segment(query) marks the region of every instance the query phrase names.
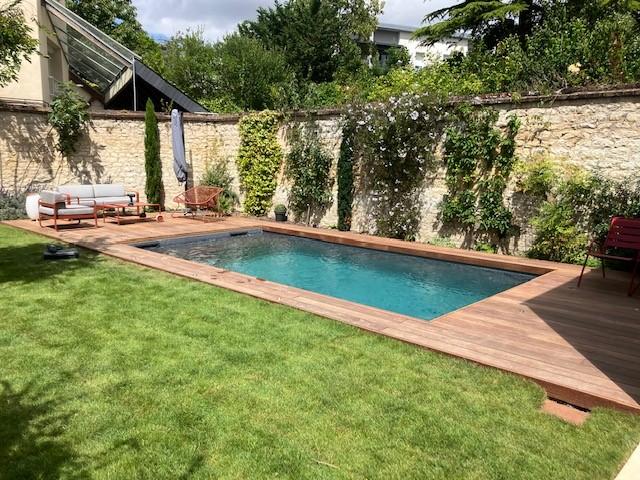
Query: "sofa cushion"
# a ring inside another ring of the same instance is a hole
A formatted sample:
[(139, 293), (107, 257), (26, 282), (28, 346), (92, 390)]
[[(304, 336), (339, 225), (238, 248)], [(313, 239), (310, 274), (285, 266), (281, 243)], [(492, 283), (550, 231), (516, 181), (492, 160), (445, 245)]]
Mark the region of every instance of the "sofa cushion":
[(117, 204), (129, 204), (131, 198), (127, 196), (114, 196), (112, 197), (96, 197), (94, 200), (96, 205)]
[[(121, 197), (126, 196), (125, 186), (121, 184), (97, 184), (93, 186), (93, 196), (97, 198), (100, 197)], [(83, 195), (83, 197), (90, 197), (90, 195)], [(128, 202), (128, 196), (127, 199)]]
[[(68, 205), (64, 208), (59, 208), (57, 212), (58, 216), (69, 215), (94, 215), (94, 208), (80, 205)], [(40, 213), (52, 216), (54, 215), (54, 209), (52, 208), (40, 206), (39, 209)]]
[(60, 204), (65, 205), (67, 197), (64, 194), (54, 191), (45, 190), (40, 192), (40, 199), (43, 203), (52, 204)]
[(63, 193), (75, 198), (90, 198), (94, 197), (94, 189), (92, 185), (59, 185), (56, 189), (58, 192)]

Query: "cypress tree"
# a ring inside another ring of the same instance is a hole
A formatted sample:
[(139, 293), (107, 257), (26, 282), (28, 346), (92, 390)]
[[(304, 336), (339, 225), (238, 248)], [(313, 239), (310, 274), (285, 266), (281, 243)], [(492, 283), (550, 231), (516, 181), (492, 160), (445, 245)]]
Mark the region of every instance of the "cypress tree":
[(343, 127), (341, 144), (337, 167), (337, 173), (338, 193), (337, 195), (338, 229), (342, 231), (349, 231), (351, 228), (353, 195), (354, 193), (353, 157), (354, 153), (354, 129), (352, 124), (347, 122)]
[(144, 142), (145, 148), (145, 168), (146, 178), (145, 191), (147, 202), (161, 204), (162, 198), (162, 172), (160, 156), (160, 149), (158, 124), (153, 102), (147, 98), (145, 117), (145, 138)]

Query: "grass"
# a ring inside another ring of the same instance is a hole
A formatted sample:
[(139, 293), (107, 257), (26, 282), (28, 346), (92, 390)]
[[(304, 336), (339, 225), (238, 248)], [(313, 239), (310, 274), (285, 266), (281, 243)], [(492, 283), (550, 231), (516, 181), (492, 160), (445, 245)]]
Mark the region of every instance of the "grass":
[(599, 408), (582, 427), (572, 426), (539, 411), (544, 392), (525, 380), (367, 333), (343, 324), (206, 285), (85, 252), (80, 260), (47, 263), (41, 260), (44, 238), (0, 225), (0, 479), (19, 478), (243, 478), (526, 479), (611, 479), (640, 439), (640, 417)]

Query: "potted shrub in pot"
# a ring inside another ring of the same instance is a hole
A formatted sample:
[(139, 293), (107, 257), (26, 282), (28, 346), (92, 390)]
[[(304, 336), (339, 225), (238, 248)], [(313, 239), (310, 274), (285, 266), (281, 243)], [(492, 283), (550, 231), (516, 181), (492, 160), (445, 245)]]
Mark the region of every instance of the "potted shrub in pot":
[(283, 222), (287, 221), (287, 210), (286, 206), (282, 204), (277, 204), (274, 208), (275, 217), (276, 221)]

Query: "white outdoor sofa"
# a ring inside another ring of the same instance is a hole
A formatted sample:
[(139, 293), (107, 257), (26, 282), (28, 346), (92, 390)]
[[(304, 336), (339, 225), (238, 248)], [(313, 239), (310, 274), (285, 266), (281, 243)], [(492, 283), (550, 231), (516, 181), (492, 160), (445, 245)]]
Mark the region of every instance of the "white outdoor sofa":
[(79, 199), (79, 204), (86, 205), (97, 205), (97, 206), (109, 204), (127, 204), (132, 200), (128, 193), (135, 194), (135, 202), (139, 202), (139, 196), (138, 192), (129, 192), (123, 184), (95, 184), (93, 185), (61, 185), (56, 187), (55, 191), (67, 195), (73, 199)]
[(38, 209), (39, 215), (38, 220), (41, 227), (43, 220), (53, 220), (57, 232), (59, 225), (57, 220), (71, 220), (94, 219), (95, 228), (97, 225), (97, 213), (102, 205), (129, 204), (134, 196), (136, 202), (140, 201), (138, 192), (133, 192), (129, 194), (123, 184), (96, 184), (94, 185), (62, 185), (53, 190), (40, 192), (40, 199), (38, 203)]

